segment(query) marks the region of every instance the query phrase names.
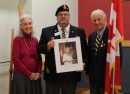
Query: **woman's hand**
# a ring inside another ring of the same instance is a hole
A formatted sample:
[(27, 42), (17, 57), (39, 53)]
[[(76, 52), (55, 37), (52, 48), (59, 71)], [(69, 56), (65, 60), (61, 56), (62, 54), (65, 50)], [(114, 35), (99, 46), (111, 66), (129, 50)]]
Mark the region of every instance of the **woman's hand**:
[(41, 77), (40, 73), (32, 73), (29, 77), (30, 80), (37, 80)]
[(29, 77), (30, 80), (35, 80), (36, 78), (36, 73), (32, 73)]

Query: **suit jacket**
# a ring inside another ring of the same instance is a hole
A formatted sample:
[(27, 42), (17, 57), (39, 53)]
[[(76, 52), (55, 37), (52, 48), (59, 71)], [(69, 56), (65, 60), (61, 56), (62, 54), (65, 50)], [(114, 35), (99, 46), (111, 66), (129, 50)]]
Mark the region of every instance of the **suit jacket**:
[[(56, 61), (55, 63), (54, 49), (51, 49), (48, 53), (47, 50), (47, 45), (48, 41), (50, 41), (52, 37), (55, 39), (60, 39), (60, 35), (56, 36), (55, 37), (55, 33), (59, 32), (57, 26), (58, 25), (53, 25), (55, 26), (52, 26), (45, 28), (42, 29), (42, 32), (39, 43), (38, 44), (38, 51), (43, 54), (45, 54), (45, 63), (44, 78), (46, 81), (55, 82), (57, 82), (65, 80), (67, 82), (76, 82), (80, 81), (81, 77), (81, 72), (72, 72), (60, 73), (56, 73), (56, 64), (55, 66)], [(80, 28), (75, 27), (71, 25), (70, 24), (70, 29), (69, 38), (72, 38), (78, 36), (80, 37), (81, 45), (81, 47), (83, 59), (85, 62), (86, 54), (85, 56), (87, 49), (86, 51), (87, 47), (86, 36), (84, 30)]]
[(97, 31), (95, 31), (89, 35), (88, 40), (88, 50), (89, 52), (88, 57), (88, 61), (86, 71), (87, 74), (89, 74), (90, 81), (90, 85), (95, 85), (99, 87), (104, 87), (105, 74), (106, 66), (106, 56), (107, 50), (108, 34), (108, 29), (107, 26), (103, 34), (100, 45), (97, 52), (96, 53), (95, 46), (95, 42), (97, 34)]
[[(90, 75), (89, 76), (90, 82), (90, 86), (95, 86), (99, 87), (104, 88), (105, 83), (105, 79), (106, 65), (107, 48), (107, 47), (109, 31), (107, 27), (106, 27), (102, 37), (100, 45), (97, 52), (96, 53), (95, 46), (95, 42), (97, 34), (97, 31), (95, 31), (89, 35), (88, 40), (88, 52), (89, 50), (87, 57), (88, 55), (88, 61), (86, 65), (86, 74)], [(121, 63), (122, 61), (122, 49), (121, 42), (119, 45), (121, 57)]]

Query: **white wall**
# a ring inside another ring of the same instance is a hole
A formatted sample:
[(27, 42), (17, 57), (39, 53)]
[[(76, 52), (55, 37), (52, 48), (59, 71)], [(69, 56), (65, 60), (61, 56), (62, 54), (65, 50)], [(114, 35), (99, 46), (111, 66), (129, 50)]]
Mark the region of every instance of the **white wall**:
[[(18, 5), (18, 0), (0, 0), (0, 62), (10, 61), (11, 40), (11, 29), (15, 29), (15, 35), (17, 34), (18, 26), (19, 26), (19, 22)], [(4, 64), (0, 64), (0, 94), (2, 93), (3, 94), (8, 94), (9, 92), (9, 70), (10, 64), (8, 63), (2, 63)], [(31, 14), (31, 3), (29, 1), (31, 0), (26, 0), (25, 4), (24, 5), (24, 12), (29, 13), (27, 14)]]
[(17, 8), (17, 4), (16, 0), (10, 0), (12, 1), (8, 0), (1, 0), (0, 3), (0, 62), (8, 60), (7, 61), (10, 59), (10, 49), (11, 29), (13, 28), (17, 28), (18, 26), (17, 27), (18, 21)]
[[(40, 37), (42, 28), (47, 27), (53, 25), (55, 25), (57, 23), (55, 15), (55, 13), (58, 7), (64, 4), (67, 4), (68, 5), (70, 10), (69, 9), (70, 13), (70, 23), (73, 25), (78, 26), (78, 0), (32, 0), (32, 15), (34, 28), (36, 36), (38, 39), (39, 41)], [(43, 61), (45, 60), (44, 55), (42, 55), (43, 59)]]
[(71, 17), (70, 22), (73, 25), (78, 26), (78, 0), (32, 0), (32, 15), (34, 24), (34, 28), (36, 33), (36, 35), (38, 38), (39, 39), (40, 37), (42, 28), (53, 25), (55, 25), (57, 21), (56, 20), (55, 13), (58, 7), (64, 4), (67, 4), (69, 6), (70, 10)]
[[(69, 6), (70, 10), (71, 17), (70, 22), (73, 25), (78, 26), (78, 0), (22, 0), (25, 1), (25, 2), (23, 6), (23, 12), (28, 14), (32, 15), (34, 28), (36, 35), (36, 36), (39, 40), (40, 37), (42, 28), (49, 26), (54, 25), (56, 24), (56, 20), (55, 13), (58, 7), (64, 4), (67, 4)], [(14, 28), (15, 30), (15, 35), (17, 35), (17, 31), (19, 27), (19, 22), (18, 5), (18, 0), (0, 0), (0, 62), (7, 61), (11, 60), (10, 59), (10, 54), (11, 36), (11, 29)]]
[[(9, 61), (10, 59), (11, 39), (11, 30), (14, 29), (15, 29), (15, 36), (17, 33), (17, 31), (19, 27), (19, 20), (18, 5), (18, 0), (0, 0), (0, 62)], [(24, 7), (23, 10), (25, 13), (31, 14), (31, 5), (30, 0), (24, 0), (26, 1), (24, 5), (22, 6)]]
[[(36, 36), (39, 40), (40, 37), (42, 28), (48, 26), (56, 24), (55, 12), (57, 8), (63, 4), (67, 4), (70, 8), (71, 18), (70, 23), (73, 25), (78, 26), (78, 0), (22, 0), (26, 2), (25, 3), (23, 6), (23, 12), (28, 14), (32, 15), (34, 26), (34, 28), (36, 32)], [(18, 0), (0, 0), (0, 62), (8, 61), (10, 60), (11, 40), (11, 29), (15, 29), (15, 34), (16, 36), (18, 32), (17, 31), (19, 27), (19, 21), (18, 4)], [(9, 86), (9, 80), (8, 82), (9, 76), (9, 63), (4, 63), (6, 64), (0, 64), (0, 92), (2, 92), (2, 94), (8, 94)]]

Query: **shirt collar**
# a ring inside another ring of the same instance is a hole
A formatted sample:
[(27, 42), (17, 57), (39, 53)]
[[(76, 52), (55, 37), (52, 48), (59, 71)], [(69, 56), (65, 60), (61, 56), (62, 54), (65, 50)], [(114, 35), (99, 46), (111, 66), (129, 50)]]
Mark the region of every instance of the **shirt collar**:
[(96, 31), (100, 33), (100, 34), (101, 39), (105, 30), (106, 26), (100, 31)]
[[(65, 29), (68, 34), (70, 29), (70, 24), (65, 28), (63, 29)], [(57, 25), (58, 31), (61, 31), (62, 27), (59, 26), (59, 24)]]

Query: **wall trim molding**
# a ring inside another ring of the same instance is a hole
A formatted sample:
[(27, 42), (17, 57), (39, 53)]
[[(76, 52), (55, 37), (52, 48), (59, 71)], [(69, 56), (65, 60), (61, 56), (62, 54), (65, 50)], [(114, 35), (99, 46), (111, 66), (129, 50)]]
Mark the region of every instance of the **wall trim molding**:
[(124, 47), (130, 47), (130, 40), (123, 40), (122, 45)]

